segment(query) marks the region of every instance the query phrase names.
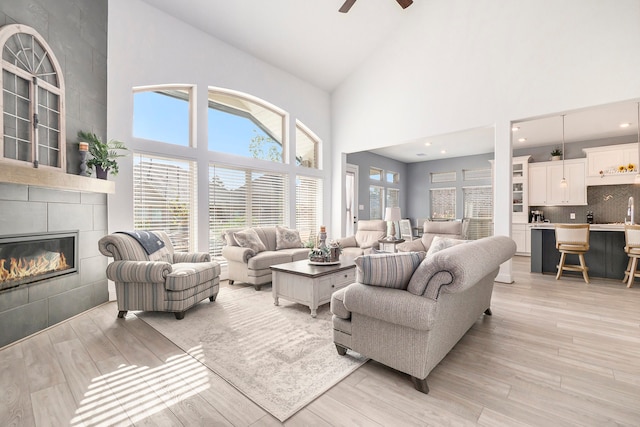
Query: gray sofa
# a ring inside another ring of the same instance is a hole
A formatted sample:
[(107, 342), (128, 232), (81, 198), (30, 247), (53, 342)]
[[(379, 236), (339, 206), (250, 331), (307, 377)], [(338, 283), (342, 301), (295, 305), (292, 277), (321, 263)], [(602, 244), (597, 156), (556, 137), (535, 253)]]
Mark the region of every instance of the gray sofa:
[(225, 230), (222, 235), (225, 245), (222, 249), (222, 256), (228, 261), (228, 274), (229, 284), (236, 282), (241, 282), (253, 285), (257, 291), (263, 285), (271, 282), (272, 275), (270, 266), (299, 260), (308, 259), (309, 249), (301, 247), (282, 249), (277, 249), (276, 234), (276, 227), (252, 227), (256, 232), (267, 250), (256, 253), (247, 247), (240, 247), (233, 237), (233, 233), (244, 230), (240, 228)]
[[(397, 274), (398, 278), (384, 286), (374, 286), (364, 283), (363, 276), (369, 271), (369, 277), (364, 277), (370, 283), (377, 279), (370, 274), (388, 276), (390, 271), (399, 271), (399, 266), (379, 268), (382, 263), (375, 259), (359, 260), (367, 263), (367, 269), (357, 268), (357, 282), (335, 292), (332, 297), (331, 308), (333, 315), (333, 339), (339, 354), (344, 355), (348, 349), (410, 375), (417, 390), (428, 394), (426, 378), (430, 372), (447, 354), (483, 313), (491, 315), (490, 306), (494, 280), (497, 275), (500, 264), (508, 260), (515, 254), (516, 244), (510, 237), (494, 236), (449, 247), (426, 257), (416, 269), (405, 274), (405, 283), (400, 283), (403, 279)], [(416, 252), (383, 255), (387, 257), (405, 257)], [(363, 257), (375, 257), (381, 255), (368, 255)], [(386, 258), (387, 263), (395, 258)]]

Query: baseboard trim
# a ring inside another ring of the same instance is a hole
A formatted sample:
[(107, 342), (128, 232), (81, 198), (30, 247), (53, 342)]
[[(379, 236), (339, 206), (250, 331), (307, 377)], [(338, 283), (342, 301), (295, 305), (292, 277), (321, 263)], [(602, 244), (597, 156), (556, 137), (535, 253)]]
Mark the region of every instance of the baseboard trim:
[(511, 274), (512, 273), (499, 273), (496, 278), (495, 280), (496, 282), (505, 283), (509, 284), (514, 282), (513, 277)]

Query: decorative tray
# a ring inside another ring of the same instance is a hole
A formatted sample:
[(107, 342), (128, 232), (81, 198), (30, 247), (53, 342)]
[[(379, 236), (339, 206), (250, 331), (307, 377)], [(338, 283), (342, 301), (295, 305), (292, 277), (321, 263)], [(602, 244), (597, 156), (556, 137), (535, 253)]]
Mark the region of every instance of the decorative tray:
[(333, 265), (337, 265), (341, 263), (341, 261), (323, 262), (312, 261), (308, 261), (309, 264), (312, 265), (328, 266)]

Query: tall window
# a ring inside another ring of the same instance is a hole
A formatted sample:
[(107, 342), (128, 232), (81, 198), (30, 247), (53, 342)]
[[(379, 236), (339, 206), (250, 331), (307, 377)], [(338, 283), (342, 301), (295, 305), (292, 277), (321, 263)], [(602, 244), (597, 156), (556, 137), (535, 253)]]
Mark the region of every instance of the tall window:
[(303, 167), (318, 169), (320, 168), (319, 163), (320, 140), (305, 126), (300, 122), (296, 120), (296, 140), (295, 144), (296, 148), (296, 164)]
[(0, 46), (2, 53), (0, 84), (3, 93), (0, 123), (3, 138), (0, 139), (0, 157), (21, 162), (31, 162), (38, 166), (47, 166), (65, 170), (64, 95), (64, 85), (62, 71), (52, 51), (44, 39), (32, 28), (22, 25), (5, 25), (0, 30)]
[(181, 87), (164, 87), (160, 89), (137, 88), (134, 92), (134, 106), (133, 133), (135, 137), (189, 147), (191, 139), (191, 116), (190, 111), (192, 87), (186, 86)]
[(386, 190), (386, 206), (384, 207), (399, 207), (399, 199), (400, 189), (388, 188)]
[(430, 189), (431, 219), (455, 219), (456, 205), (456, 188), (442, 188), (440, 189)]
[(286, 150), (284, 150), (286, 117), (285, 113), (275, 107), (264, 102), (246, 95), (218, 89), (210, 89), (208, 101), (208, 144), (209, 150), (222, 152), (280, 163), (284, 163)]
[(300, 233), (303, 242), (316, 235), (320, 227), (320, 222), (322, 217), (323, 207), (322, 199), (323, 193), (323, 179), (297, 175), (296, 180), (296, 228)]
[(134, 225), (136, 229), (160, 229), (167, 232), (171, 238), (175, 251), (192, 251), (197, 248), (196, 239), (197, 192), (196, 183), (196, 164), (192, 161), (179, 160), (135, 153), (133, 170), (134, 174)]
[(287, 181), (286, 174), (213, 164), (209, 168), (209, 239), (210, 253), (214, 256), (220, 256), (223, 244), (221, 237), (222, 231), (229, 228), (239, 228), (257, 226), (270, 226), (288, 224), (287, 211)]
[(476, 186), (472, 187), (463, 187), (464, 218), (469, 218), (469, 225), (467, 234), (467, 238), (472, 239), (477, 239), (493, 235), (493, 191), (491, 186)]
[(383, 201), (384, 203), (383, 195), (384, 189), (380, 186), (376, 186), (372, 185), (369, 192), (370, 200), (370, 219), (383, 219)]

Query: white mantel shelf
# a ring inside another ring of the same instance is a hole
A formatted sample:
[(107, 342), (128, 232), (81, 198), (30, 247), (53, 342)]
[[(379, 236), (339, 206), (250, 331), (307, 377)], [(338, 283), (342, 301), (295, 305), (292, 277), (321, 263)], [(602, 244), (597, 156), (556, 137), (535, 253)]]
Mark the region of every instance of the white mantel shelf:
[(45, 168), (37, 168), (13, 165), (13, 164), (2, 163), (0, 166), (0, 182), (29, 185), (62, 190), (71, 190), (84, 192), (105, 193), (115, 193), (115, 183), (110, 181), (70, 174)]

